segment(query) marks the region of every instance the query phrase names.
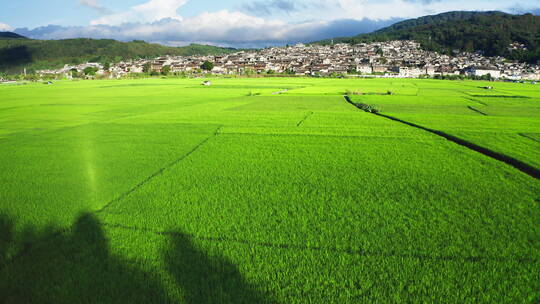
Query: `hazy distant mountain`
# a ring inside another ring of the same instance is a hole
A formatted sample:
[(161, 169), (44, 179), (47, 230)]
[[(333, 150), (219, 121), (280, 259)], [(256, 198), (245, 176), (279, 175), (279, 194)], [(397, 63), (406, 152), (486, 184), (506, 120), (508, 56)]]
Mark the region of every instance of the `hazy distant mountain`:
[(27, 39), (27, 38), (21, 35), (11, 32), (0, 32), (0, 39)]
[[(499, 12), (461, 12), (457, 11), (403, 21), (369, 34), (363, 34), (351, 37), (334, 38), (334, 42), (354, 43), (395, 40), (415, 40), (421, 43), (424, 49), (452, 55), (453, 50), (466, 51), (481, 51), (488, 56), (502, 56), (512, 59), (534, 63), (540, 60), (540, 17), (532, 14), (515, 15)], [(519, 49), (509, 50), (509, 45), (514, 42), (518, 42), (524, 45), (526, 49)], [(327, 44), (332, 41), (328, 39), (316, 43)]]
[(65, 27), (57, 25), (48, 25), (46, 26), (38, 27), (33, 29), (23, 28), (18, 28), (14, 30), (14, 32), (32, 39), (49, 39), (44, 37), (53, 32), (66, 29)]

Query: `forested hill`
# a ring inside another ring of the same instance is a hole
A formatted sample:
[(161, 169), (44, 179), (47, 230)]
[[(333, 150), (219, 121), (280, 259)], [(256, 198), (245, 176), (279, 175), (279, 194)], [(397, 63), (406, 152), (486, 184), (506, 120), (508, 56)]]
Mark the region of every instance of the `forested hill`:
[(169, 47), (157, 44), (151, 44), (143, 41), (121, 42), (115, 40), (101, 39), (103, 40), (87, 39), (45, 40), (17, 39), (0, 39), (0, 72), (19, 73), (24, 68), (30, 71), (32, 70), (62, 67), (65, 64), (77, 64), (87, 62), (111, 63), (129, 59), (150, 58), (167, 55), (205, 55), (230, 53), (236, 51), (235, 49), (193, 44), (185, 47)]
[(21, 35), (11, 32), (0, 32), (0, 39), (27, 39), (27, 38)]
[[(450, 12), (441, 14), (403, 21), (386, 28), (367, 34), (350, 37), (335, 38), (334, 42), (356, 43), (395, 40), (415, 40), (421, 43), (424, 49), (451, 55), (454, 50), (471, 52), (476, 51), (483, 51), (486, 56), (503, 56), (507, 58), (526, 62), (535, 63), (540, 59), (540, 17), (531, 14), (519, 15), (513, 15), (500, 12)], [(509, 45), (515, 41), (524, 44), (528, 50), (509, 50)], [(332, 40), (325, 40), (317, 43), (328, 44)]]

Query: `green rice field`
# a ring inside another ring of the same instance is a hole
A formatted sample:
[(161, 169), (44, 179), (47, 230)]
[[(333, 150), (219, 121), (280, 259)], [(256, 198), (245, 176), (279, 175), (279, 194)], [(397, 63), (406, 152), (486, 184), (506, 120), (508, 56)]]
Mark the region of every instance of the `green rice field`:
[[(212, 87), (201, 86), (202, 79), (167, 79), (80, 81), (60, 81), (53, 84), (0, 85), (0, 303), (540, 303), (540, 181), (536, 175), (410, 124), (442, 132), (526, 165), (533, 172), (540, 170), (540, 85), (495, 82), (381, 79), (263, 78), (259, 79), (212, 79)], [(353, 104), (368, 104), (380, 113), (364, 112)], [(347, 103), (345, 92), (355, 92)]]

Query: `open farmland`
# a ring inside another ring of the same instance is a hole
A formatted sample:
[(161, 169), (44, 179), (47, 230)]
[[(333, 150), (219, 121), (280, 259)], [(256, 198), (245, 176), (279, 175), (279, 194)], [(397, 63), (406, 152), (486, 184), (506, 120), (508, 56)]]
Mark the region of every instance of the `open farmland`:
[[(436, 81), (428, 80), (274, 79), (214, 79), (211, 87), (200, 86), (201, 80), (179, 79), (61, 82), (50, 85), (0, 86), (0, 303), (357, 303), (361, 302), (496, 303), (537, 303), (540, 299), (540, 182), (535, 175), (405, 122), (442, 132), (520, 162), (533, 170), (540, 170), (540, 87), (529, 84)], [(366, 104), (378, 109), (380, 115), (364, 112), (352, 104)], [(344, 93), (355, 92), (347, 103)], [(491, 84), (493, 90), (481, 89)]]

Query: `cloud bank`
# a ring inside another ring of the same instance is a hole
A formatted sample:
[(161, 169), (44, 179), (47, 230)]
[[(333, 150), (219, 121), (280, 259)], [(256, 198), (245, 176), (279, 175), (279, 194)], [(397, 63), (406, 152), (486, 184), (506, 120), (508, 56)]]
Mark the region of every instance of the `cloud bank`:
[(248, 3), (244, 3), (240, 8), (244, 11), (253, 14), (257, 16), (262, 15), (271, 15), (275, 13), (288, 13), (297, 12), (307, 8), (308, 4), (304, 2), (300, 1), (286, 0), (270, 0), (268, 1), (259, 0)]
[(13, 30), (12, 27), (7, 24), (0, 22), (0, 31), (11, 31)]
[(37, 39), (94, 38), (107, 38), (127, 41), (136, 39), (171, 45), (186, 45), (194, 41), (223, 46), (246, 47), (261, 47), (299, 42), (309, 42), (333, 37), (348, 36), (370, 32), (390, 25), (400, 20), (455, 10), (500, 10), (514, 13), (517, 7), (521, 11), (532, 11), (540, 7), (522, 3), (495, 2), (490, 0), (354, 0), (247, 0), (237, 9), (229, 10), (207, 11), (188, 18), (181, 17), (181, 9), (190, 0), (148, 0), (144, 3), (130, 7), (124, 11), (113, 13), (95, 0), (78, 0), (80, 4), (93, 9), (103, 15), (91, 21), (90, 25), (70, 27), (51, 26), (34, 29), (16, 29), (17, 33)]
[(177, 12), (179, 8), (186, 4), (188, 0), (151, 0), (145, 3), (131, 7), (130, 9), (124, 12), (107, 15), (92, 21), (90, 25), (119, 25), (134, 22), (151, 22), (166, 19), (182, 20), (181, 16)]
[(25, 29), (15, 30), (20, 34), (37, 39), (60, 39), (84, 37), (89, 38), (107, 38), (128, 41), (137, 39), (171, 45), (185, 45), (193, 42), (206, 43), (223, 46), (246, 47), (262, 47), (300, 42), (309, 42), (339, 36), (354, 35), (373, 31), (391, 25), (401, 19), (394, 19), (383, 21), (345, 19), (330, 21), (311, 21), (292, 24), (277, 20), (271, 21), (241, 13), (224, 10), (212, 13), (204, 13), (196, 17), (179, 20), (170, 18), (148, 23), (126, 23), (119, 25), (95, 25), (80, 27), (65, 27), (53, 26), (43, 27), (31, 30)]

